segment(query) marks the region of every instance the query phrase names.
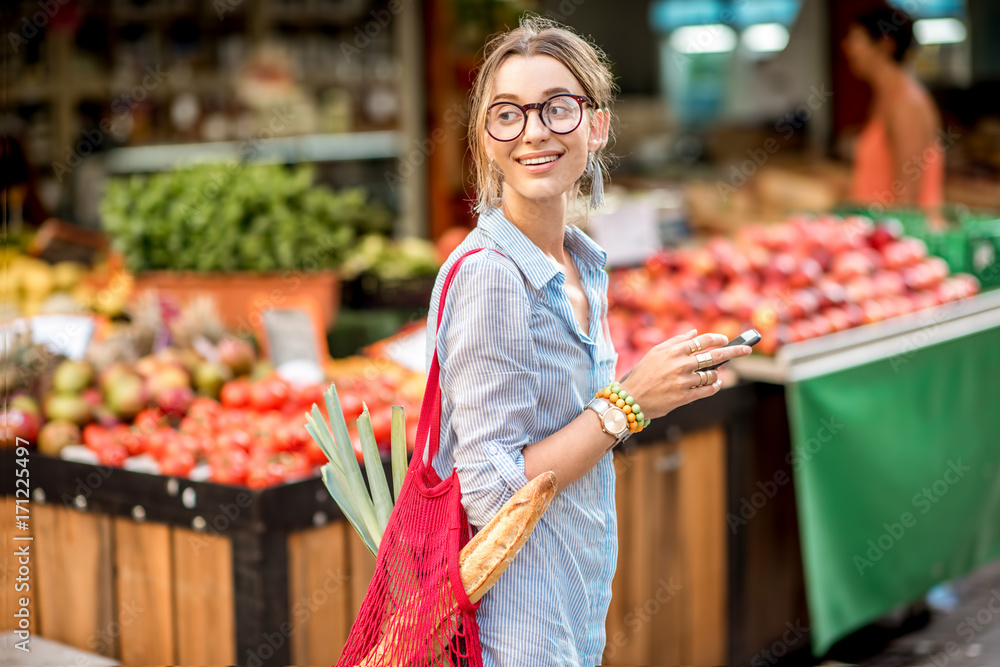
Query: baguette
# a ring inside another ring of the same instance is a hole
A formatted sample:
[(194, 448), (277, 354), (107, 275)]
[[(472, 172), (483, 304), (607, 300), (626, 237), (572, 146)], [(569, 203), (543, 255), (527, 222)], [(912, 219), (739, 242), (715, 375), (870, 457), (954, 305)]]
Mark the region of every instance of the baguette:
[[(474, 605), (493, 586), (512, 561), (555, 496), (556, 490), (556, 476), (550, 471), (536, 477), (514, 494), (490, 521), (470, 541), (459, 553), (460, 576), (468, 598)], [(406, 624), (414, 621), (406, 611), (416, 605), (405, 601), (389, 621), (381, 639), (360, 663), (359, 667), (403, 664), (401, 655), (395, 659), (392, 653), (393, 641), (403, 628), (392, 626), (396, 623)], [(452, 603), (444, 611), (433, 634), (440, 634), (442, 626), (458, 608)], [(439, 644), (448, 642), (446, 637)]]

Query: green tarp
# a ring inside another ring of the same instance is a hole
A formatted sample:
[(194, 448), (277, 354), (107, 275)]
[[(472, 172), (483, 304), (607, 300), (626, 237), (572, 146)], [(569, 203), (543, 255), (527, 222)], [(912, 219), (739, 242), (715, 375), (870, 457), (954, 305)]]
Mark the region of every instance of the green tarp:
[[(876, 619), (895, 606), (918, 599), (937, 583), (958, 577), (1000, 556), (1000, 327), (919, 349), (902, 347), (892, 358), (789, 384), (787, 392), (793, 444), (795, 481), (814, 653), (822, 656), (836, 640)], [(933, 341), (933, 330), (922, 334)]]

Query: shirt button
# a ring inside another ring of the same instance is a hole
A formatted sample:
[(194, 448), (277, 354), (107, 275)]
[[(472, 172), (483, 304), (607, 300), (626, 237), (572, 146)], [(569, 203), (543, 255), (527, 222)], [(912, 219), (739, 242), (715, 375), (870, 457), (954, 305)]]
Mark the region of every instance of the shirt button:
[(498, 452), (498, 447), (495, 445), (490, 445), (488, 448), (488, 453), (491, 455), (496, 455)]

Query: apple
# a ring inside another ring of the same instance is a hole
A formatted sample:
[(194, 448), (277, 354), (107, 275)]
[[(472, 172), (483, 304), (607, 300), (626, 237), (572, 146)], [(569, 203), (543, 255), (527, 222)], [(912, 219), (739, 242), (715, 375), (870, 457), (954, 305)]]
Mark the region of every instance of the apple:
[(789, 286), (799, 288), (809, 286), (814, 284), (823, 276), (823, 269), (819, 262), (811, 257), (804, 257), (798, 264), (796, 269), (789, 278)]
[(884, 320), (886, 317), (885, 311), (881, 303), (874, 299), (869, 299), (861, 304), (864, 323), (869, 324)]
[(822, 311), (833, 331), (842, 331), (850, 328), (854, 325), (850, 317), (845, 310), (839, 307), (832, 307)]
[(41, 421), (39, 415), (14, 407), (10, 407), (0, 413), (0, 444), (6, 447), (13, 447), (19, 444), (33, 444), (37, 442)]
[(886, 268), (891, 270), (898, 271), (911, 264), (916, 259), (913, 253), (913, 247), (902, 241), (887, 244), (882, 248), (881, 252)]
[(875, 266), (869, 257), (860, 251), (849, 251), (834, 258), (832, 266), (832, 277), (839, 282), (844, 283), (855, 278), (867, 276), (874, 272)]

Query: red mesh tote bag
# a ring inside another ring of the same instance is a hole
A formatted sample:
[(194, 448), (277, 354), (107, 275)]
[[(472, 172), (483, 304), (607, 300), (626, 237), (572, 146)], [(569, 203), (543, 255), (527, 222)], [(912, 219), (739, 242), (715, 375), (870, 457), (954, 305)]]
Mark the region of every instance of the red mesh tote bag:
[[(471, 603), (464, 589), (459, 570), (459, 552), (471, 537), (471, 529), (462, 504), (459, 480), (454, 471), (442, 481), (431, 464), (439, 449), (441, 398), (439, 379), (440, 369), (435, 349), (422, 403), (416, 442), (426, 444), (426, 449), (417, 448), (410, 462), (402, 489), (393, 509), (377, 552), (375, 573), (336, 667), (378, 667), (466, 665), (470, 667), (481, 667), (482, 660), (478, 626), (475, 617), (476, 604)], [(447, 292), (462, 262), (477, 250), (466, 252), (452, 266), (443, 285), (437, 315), (437, 328), (440, 324)]]

